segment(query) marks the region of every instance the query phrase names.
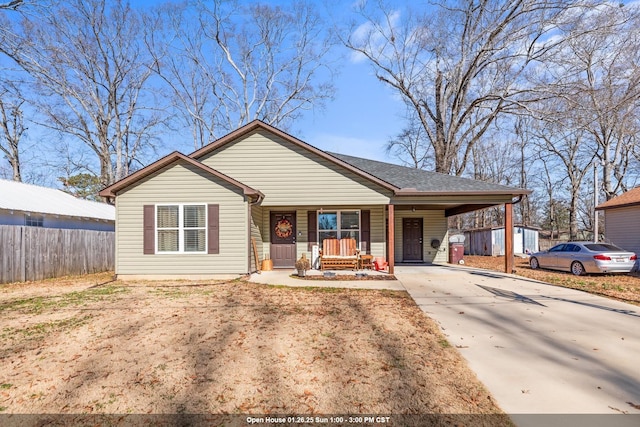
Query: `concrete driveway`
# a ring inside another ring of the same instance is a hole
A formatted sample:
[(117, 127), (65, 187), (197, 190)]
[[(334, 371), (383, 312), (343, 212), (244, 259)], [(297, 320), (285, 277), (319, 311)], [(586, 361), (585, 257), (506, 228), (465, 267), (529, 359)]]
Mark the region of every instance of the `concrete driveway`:
[[(640, 414), (640, 307), (511, 275), (455, 266), (398, 266), (395, 274), (417, 303), (430, 317), (439, 322), (451, 345), (456, 346), (505, 412), (512, 414)], [(626, 420), (640, 421), (639, 415), (634, 415)]]

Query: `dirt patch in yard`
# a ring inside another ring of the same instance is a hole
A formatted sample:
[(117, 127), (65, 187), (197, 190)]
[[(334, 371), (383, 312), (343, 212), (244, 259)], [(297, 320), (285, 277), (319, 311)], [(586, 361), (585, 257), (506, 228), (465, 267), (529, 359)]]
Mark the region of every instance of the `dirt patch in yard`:
[[(584, 291), (595, 294), (609, 297), (634, 304), (640, 305), (640, 277), (624, 274), (619, 274), (576, 276), (569, 273), (538, 269), (533, 271), (529, 265), (529, 259), (515, 257), (515, 274), (555, 285)], [(495, 257), (487, 256), (464, 256), (466, 266), (504, 272), (504, 256)]]
[[(455, 349), (451, 348), (435, 323), (422, 312), (405, 292), (324, 288), (306, 289), (275, 287), (234, 281), (187, 283), (165, 282), (113, 282), (100, 286), (58, 286), (58, 292), (41, 293), (38, 283), (5, 288), (0, 294), (0, 413), (103, 413), (328, 414), (500, 414), (500, 410)], [(508, 425), (508, 418), (492, 419)]]

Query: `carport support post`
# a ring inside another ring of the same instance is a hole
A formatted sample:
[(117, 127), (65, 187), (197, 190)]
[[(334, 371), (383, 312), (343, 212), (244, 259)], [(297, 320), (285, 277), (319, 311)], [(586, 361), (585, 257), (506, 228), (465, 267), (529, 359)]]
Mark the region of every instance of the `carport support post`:
[(395, 224), (394, 205), (390, 204), (388, 206), (388, 260), (389, 274), (394, 274), (394, 261), (395, 229)]
[(506, 203), (505, 206), (505, 272), (510, 274), (514, 272), (514, 256), (513, 233), (513, 211), (511, 203)]

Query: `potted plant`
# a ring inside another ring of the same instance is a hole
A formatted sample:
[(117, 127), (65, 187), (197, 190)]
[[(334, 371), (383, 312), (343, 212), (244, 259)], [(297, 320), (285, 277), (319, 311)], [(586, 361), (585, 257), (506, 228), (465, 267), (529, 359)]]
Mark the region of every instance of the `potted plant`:
[(302, 254), (301, 258), (296, 261), (295, 266), (298, 272), (298, 276), (301, 277), (305, 277), (306, 275), (306, 271), (310, 269), (311, 269), (311, 265), (310, 261), (306, 258), (306, 254)]

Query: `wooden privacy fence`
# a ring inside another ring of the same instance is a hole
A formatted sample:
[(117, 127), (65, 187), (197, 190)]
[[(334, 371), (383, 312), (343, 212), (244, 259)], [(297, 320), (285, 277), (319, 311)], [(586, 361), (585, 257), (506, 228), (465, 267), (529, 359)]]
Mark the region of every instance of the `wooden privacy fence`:
[(547, 250), (556, 245), (560, 243), (565, 243), (569, 240), (567, 239), (546, 239), (540, 238), (539, 241), (539, 250), (542, 251)]
[(115, 232), (69, 229), (59, 229), (32, 227), (0, 225), (0, 283), (38, 280), (49, 278), (114, 270), (115, 248)]

